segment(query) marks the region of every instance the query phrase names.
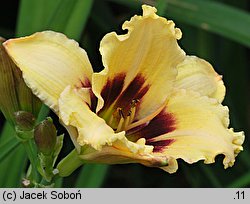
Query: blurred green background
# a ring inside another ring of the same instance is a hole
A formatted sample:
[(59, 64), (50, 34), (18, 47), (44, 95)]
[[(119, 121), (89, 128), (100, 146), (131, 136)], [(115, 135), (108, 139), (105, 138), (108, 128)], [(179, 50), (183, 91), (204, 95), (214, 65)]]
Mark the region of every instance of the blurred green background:
[[(56, 187), (250, 187), (250, 163), (249, 132), (250, 128), (249, 117), (249, 103), (250, 35), (250, 2), (246, 0), (163, 0), (154, 1), (150, 0), (141, 1), (137, 0), (15, 0), (3, 0), (0, 6), (0, 35), (6, 39), (31, 34), (35, 32), (49, 29), (65, 33), (68, 37), (76, 39), (87, 52), (95, 71), (99, 71), (103, 69), (99, 52), (99, 42), (106, 33), (113, 31), (124, 33), (120, 28), (123, 22), (136, 14), (141, 14), (141, 5), (144, 3), (156, 6), (158, 10), (158, 14), (173, 20), (183, 33), (183, 38), (178, 42), (188, 55), (196, 55), (209, 61), (223, 77), (227, 90), (226, 98), (223, 104), (229, 106), (230, 112), (231, 125), (237, 131), (245, 130), (246, 140), (244, 144), (244, 151), (237, 157), (235, 165), (224, 171), (222, 163), (223, 156), (217, 156), (215, 164), (205, 165), (202, 161), (191, 166), (179, 160), (179, 170), (174, 174), (169, 174), (159, 169), (146, 167), (136, 164), (107, 166), (103, 165), (85, 165), (70, 176), (60, 180), (56, 183)], [(10, 151), (8, 156), (0, 159), (0, 187), (19, 187), (27, 169), (27, 159), (23, 147), (14, 144), (15, 148)], [(4, 144), (10, 142), (9, 137), (14, 138), (14, 133), (10, 126), (6, 123), (4, 118), (1, 114), (0, 156)], [(44, 118), (48, 113), (53, 117), (60, 132), (66, 132), (58, 123), (56, 116), (49, 112), (47, 108), (43, 106), (40, 119)], [(74, 146), (66, 135), (61, 157), (65, 156)]]

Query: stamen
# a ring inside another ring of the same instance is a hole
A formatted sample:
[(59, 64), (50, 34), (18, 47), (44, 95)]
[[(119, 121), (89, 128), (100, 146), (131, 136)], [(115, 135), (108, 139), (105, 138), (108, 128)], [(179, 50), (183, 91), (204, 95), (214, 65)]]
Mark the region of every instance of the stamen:
[(108, 122), (108, 126), (109, 124), (111, 126), (113, 122), (114, 116), (113, 114), (112, 114)]
[(146, 123), (151, 120), (162, 111), (162, 109), (166, 107), (166, 106), (164, 103), (163, 105), (150, 115), (149, 115), (146, 117), (140, 120), (130, 124), (129, 125), (126, 130), (126, 131), (134, 128), (141, 125)]
[(119, 108), (117, 109), (120, 116), (120, 118), (116, 131), (117, 132), (123, 131), (122, 130), (124, 122), (124, 115), (121, 108)]
[(119, 108), (117, 109), (119, 114), (121, 118), (125, 118), (123, 112), (121, 108)]
[(124, 130), (126, 130), (126, 129), (130, 123), (129, 124), (130, 120), (131, 117), (128, 115), (125, 119), (124, 126)]
[(130, 125), (133, 121), (135, 116), (136, 111), (136, 107), (132, 107), (130, 111), (131, 111), (130, 117), (128, 118), (130, 118), (129, 123)]
[(130, 113), (130, 118), (128, 124), (128, 125), (132, 123), (135, 117), (136, 109), (136, 105), (141, 101), (138, 99), (134, 99), (133, 101), (132, 99)]
[(139, 104), (140, 100), (138, 99), (133, 99), (130, 105), (131, 105), (131, 108), (136, 106), (138, 102)]
[[(134, 99), (130, 104), (130, 109), (128, 111), (126, 116), (125, 117), (124, 112), (122, 108), (117, 108), (115, 113), (117, 114), (118, 112), (119, 119), (118, 126), (117, 124), (116, 132), (122, 131), (123, 130), (127, 130), (130, 125), (134, 120), (136, 112), (136, 106), (139, 101), (138, 99)], [(113, 115), (112, 115), (109, 121), (109, 125), (110, 124), (112, 123), (115, 116)]]

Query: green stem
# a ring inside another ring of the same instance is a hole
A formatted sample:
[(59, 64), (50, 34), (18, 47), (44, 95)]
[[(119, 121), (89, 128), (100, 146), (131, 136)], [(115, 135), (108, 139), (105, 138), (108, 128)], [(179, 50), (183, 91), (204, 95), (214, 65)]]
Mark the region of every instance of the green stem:
[(57, 166), (57, 168), (59, 172), (59, 176), (63, 177), (67, 177), (68, 176), (79, 167), (84, 164), (84, 162), (83, 160), (79, 158), (77, 151), (75, 149), (69, 153), (63, 160), (61, 160)]
[(34, 146), (31, 139), (27, 140), (26, 140), (22, 142), (23, 145), (25, 149), (32, 166), (31, 172), (32, 178), (33, 179), (37, 182), (39, 178), (39, 175), (37, 171), (37, 155), (34, 149)]
[(43, 167), (44, 168), (40, 171), (39, 171), (43, 177), (47, 182), (48, 183), (52, 183), (52, 178), (54, 177), (53, 170), (54, 170), (53, 165), (53, 159), (52, 155), (47, 156), (45, 155), (44, 154), (41, 160), (43, 161), (39, 161), (42, 163)]

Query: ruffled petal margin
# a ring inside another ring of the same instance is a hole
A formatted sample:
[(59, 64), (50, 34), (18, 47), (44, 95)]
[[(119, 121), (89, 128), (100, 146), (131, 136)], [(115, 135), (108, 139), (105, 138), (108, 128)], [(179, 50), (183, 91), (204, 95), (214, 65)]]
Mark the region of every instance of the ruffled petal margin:
[(102, 107), (105, 113), (111, 109), (121, 108), (126, 109), (134, 98), (140, 101), (137, 107), (136, 119), (140, 119), (152, 113), (162, 105), (168, 96), (172, 89), (177, 72), (175, 67), (184, 59), (185, 55), (184, 51), (177, 45), (177, 40), (181, 38), (181, 32), (172, 21), (166, 19), (158, 16), (154, 7), (143, 5), (143, 16), (132, 16), (131, 20), (124, 23), (122, 28), (128, 30), (128, 34), (118, 35), (114, 32), (107, 34), (102, 40), (100, 46), (100, 50), (105, 69), (99, 73), (94, 73), (93, 78), (93, 91), (98, 98), (97, 113)]
[[(152, 138), (149, 140), (151, 144), (159, 144), (163, 141), (168, 140), (172, 140), (173, 142), (165, 147), (161, 146), (160, 151), (156, 152), (156, 155), (161, 154), (176, 159), (182, 159), (189, 164), (202, 160), (207, 164), (215, 162), (215, 157), (220, 154), (226, 155), (223, 162), (225, 168), (230, 167), (234, 164), (235, 158), (239, 152), (243, 150), (244, 134), (243, 132), (234, 132), (233, 129), (228, 129), (229, 121), (228, 109), (226, 106), (222, 106), (216, 99), (209, 98), (192, 91), (181, 90), (171, 95), (167, 104), (166, 111), (173, 116), (175, 122), (174, 126), (174, 130), (166, 134)], [(170, 165), (162, 168), (171, 173), (177, 170), (177, 162), (173, 162), (173, 166)]]
[(104, 120), (96, 115), (94, 112), (92, 112), (88, 104), (81, 98), (77, 92), (77, 90), (68, 85), (61, 94), (59, 100), (59, 117), (63, 123), (67, 126), (72, 126), (76, 128), (78, 133), (77, 139), (77, 143), (81, 146), (85, 145), (89, 145), (93, 147), (93, 148), (100, 151), (103, 145), (110, 144), (110, 146), (113, 142), (124, 137), (124, 131), (116, 134), (110, 126), (108, 126)]

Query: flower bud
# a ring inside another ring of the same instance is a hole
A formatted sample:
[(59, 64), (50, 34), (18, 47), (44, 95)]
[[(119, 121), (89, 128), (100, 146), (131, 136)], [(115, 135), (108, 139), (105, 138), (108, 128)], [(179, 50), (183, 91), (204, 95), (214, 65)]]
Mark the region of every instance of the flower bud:
[(1, 95), (0, 102), (0, 109), (4, 115), (7, 120), (14, 126), (16, 125), (15, 122), (16, 121), (14, 113), (20, 111), (25, 111), (30, 112), (36, 116), (38, 115), (41, 104), (40, 100), (32, 94), (31, 90), (27, 87), (22, 77), (22, 74), (20, 70), (11, 59), (5, 50), (2, 44), (5, 40), (0, 37), (0, 97)]
[(15, 70), (15, 65), (11, 60), (7, 54), (2, 44), (4, 42), (4, 38), (0, 38), (0, 96), (1, 94), (0, 103), (0, 108), (6, 119), (13, 125), (14, 125), (14, 118), (13, 113), (19, 110), (18, 98), (17, 97), (15, 90), (15, 79), (13, 71)]
[(39, 124), (36, 127), (34, 133), (34, 137), (36, 145), (37, 145), (38, 151), (45, 155), (49, 155), (53, 153), (56, 144), (57, 136), (57, 131), (55, 127), (51, 118), (47, 118), (47, 119), (43, 121)]
[(23, 111), (19, 111), (14, 113), (16, 126), (19, 130), (24, 131), (29, 131), (33, 130), (35, 123), (35, 117), (29, 112)]

